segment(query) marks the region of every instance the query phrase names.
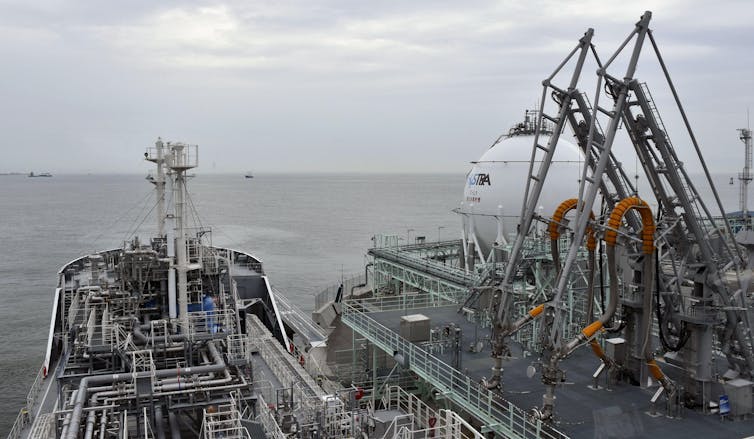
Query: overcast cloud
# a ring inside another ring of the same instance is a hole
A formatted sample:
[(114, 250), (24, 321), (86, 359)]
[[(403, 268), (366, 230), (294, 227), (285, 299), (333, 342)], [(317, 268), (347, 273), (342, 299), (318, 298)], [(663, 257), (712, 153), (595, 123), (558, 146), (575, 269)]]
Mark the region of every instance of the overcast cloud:
[[(497, 136), (522, 118), (525, 109), (534, 107), (541, 92), (541, 80), (550, 74), (588, 27), (595, 27), (595, 42), (602, 58), (608, 58), (645, 10), (653, 10), (652, 28), (712, 169), (733, 172), (741, 167), (742, 148), (735, 129), (746, 125), (746, 109), (754, 103), (754, 9), (748, 1), (421, 1), (248, 1), (194, 2), (160, 1), (34, 1), (0, 2), (0, 95), (1, 171), (140, 172), (141, 152), (158, 137), (200, 144), (201, 172), (340, 172), (464, 172)], [(690, 152), (650, 51), (645, 52), (637, 76), (649, 83), (681, 156)], [(591, 65), (584, 73), (592, 80), (594, 69)], [(593, 95), (591, 84), (583, 89)]]

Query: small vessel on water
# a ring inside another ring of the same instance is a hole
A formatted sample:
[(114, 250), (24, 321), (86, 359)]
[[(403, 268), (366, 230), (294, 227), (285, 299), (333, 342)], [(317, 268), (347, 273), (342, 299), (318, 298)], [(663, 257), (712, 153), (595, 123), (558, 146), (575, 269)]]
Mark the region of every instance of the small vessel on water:
[(250, 171), (246, 173), (245, 176), (246, 179), (250, 179), (254, 178), (254, 177), (251, 171)]
[(44, 172), (36, 174), (33, 171), (28, 174), (28, 177), (52, 177), (52, 174), (48, 172)]

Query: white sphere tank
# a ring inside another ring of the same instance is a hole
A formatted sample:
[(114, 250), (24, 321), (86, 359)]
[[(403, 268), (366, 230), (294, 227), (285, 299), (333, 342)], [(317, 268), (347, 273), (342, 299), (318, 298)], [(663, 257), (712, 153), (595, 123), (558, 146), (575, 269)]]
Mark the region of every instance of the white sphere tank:
[[(502, 237), (510, 244), (516, 235), (527, 182), (534, 135), (514, 135), (503, 139), (485, 152), (468, 173), (463, 197), (459, 210), (462, 215), (465, 235), (470, 241), (475, 234), (481, 251), (486, 257), (498, 238), (499, 228), (497, 217), (502, 217)], [(551, 217), (559, 204), (568, 198), (577, 198), (583, 163), (583, 155), (577, 146), (569, 142), (559, 139), (537, 207), (538, 213), (546, 217)], [(542, 145), (547, 145), (551, 137), (541, 134), (538, 141)], [(537, 161), (533, 169), (535, 176), (542, 161)], [(544, 152), (540, 151), (537, 158), (541, 160)]]

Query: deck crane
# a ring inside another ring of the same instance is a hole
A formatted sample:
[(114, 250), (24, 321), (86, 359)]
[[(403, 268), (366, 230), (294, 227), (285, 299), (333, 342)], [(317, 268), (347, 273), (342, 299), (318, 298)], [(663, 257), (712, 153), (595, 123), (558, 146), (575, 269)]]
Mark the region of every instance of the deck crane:
[[(504, 276), (495, 295), (492, 352), (495, 363), (487, 387), (502, 389), (502, 367), (510, 336), (536, 318), (545, 319), (542, 357), (542, 381), (546, 388), (542, 406), (532, 411), (539, 419), (553, 419), (556, 386), (566, 380), (560, 363), (579, 347), (589, 343), (607, 365), (623, 368), (644, 386), (658, 381), (661, 385), (653, 400), (665, 392), (669, 411), (681, 404), (702, 405), (711, 400), (709, 383), (718, 378), (714, 358), (717, 349), (727, 358), (728, 376), (752, 377), (754, 373), (754, 353), (745, 293), (740, 287), (740, 273), (744, 263), (727, 221), (719, 228), (678, 157), (647, 85), (634, 78), (639, 58), (648, 40), (651, 44), (719, 208), (723, 210), (697, 142), (649, 26), (651, 12), (647, 11), (608, 61), (602, 64), (591, 41), (594, 33), (590, 28), (551, 76), (544, 80), (537, 129), (546, 121), (556, 125), (547, 145), (541, 145), (536, 133), (517, 237), (510, 250)], [(575, 210), (574, 230), (548, 301), (534, 308), (522, 317), (514, 320), (514, 283), (517, 279), (528, 232), (538, 217), (536, 208), (558, 140), (566, 124), (572, 129), (585, 160), (576, 201), (568, 208)], [(598, 319), (587, 323), (577, 336), (569, 340), (563, 334), (565, 312), (563, 298), (587, 233), (594, 233), (606, 242), (597, 250), (608, 255), (610, 301)], [(612, 150), (619, 127), (624, 127), (652, 192), (650, 202), (641, 199)], [(622, 357), (607, 359), (595, 339), (606, 327), (621, 332), (627, 346)], [(591, 51), (598, 66), (594, 106), (578, 88), (586, 57)], [(664, 374), (655, 359), (651, 331), (653, 318), (657, 318), (665, 361), (679, 367), (674, 380)], [(613, 75), (607, 70), (632, 41), (633, 45), (624, 75)], [(567, 88), (555, 86), (553, 79), (572, 59), (577, 60)], [(549, 116), (544, 108), (549, 93), (559, 108), (555, 116)], [(596, 200), (601, 199), (609, 215), (593, 216)], [(600, 98), (606, 95), (613, 108), (600, 106)], [(606, 119), (606, 129), (603, 133), (598, 118)]]

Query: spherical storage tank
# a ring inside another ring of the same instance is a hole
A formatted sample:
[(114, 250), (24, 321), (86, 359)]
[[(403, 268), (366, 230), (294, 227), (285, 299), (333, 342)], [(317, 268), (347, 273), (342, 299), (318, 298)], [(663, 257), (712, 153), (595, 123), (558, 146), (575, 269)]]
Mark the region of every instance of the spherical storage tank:
[[(475, 234), (482, 253), (487, 256), (498, 236), (498, 217), (502, 218), (502, 237), (510, 243), (516, 235), (527, 181), (534, 136), (528, 134), (507, 136), (485, 152), (468, 173), (459, 212), (462, 214), (464, 231), (470, 241)], [(558, 205), (564, 200), (577, 197), (583, 162), (583, 156), (577, 146), (560, 138), (538, 203), (538, 210), (544, 217), (551, 217)], [(547, 145), (550, 139), (549, 135), (540, 135), (539, 140), (540, 145)], [(536, 175), (541, 161), (537, 161), (532, 171)], [(537, 158), (541, 160), (544, 152), (539, 151)]]

